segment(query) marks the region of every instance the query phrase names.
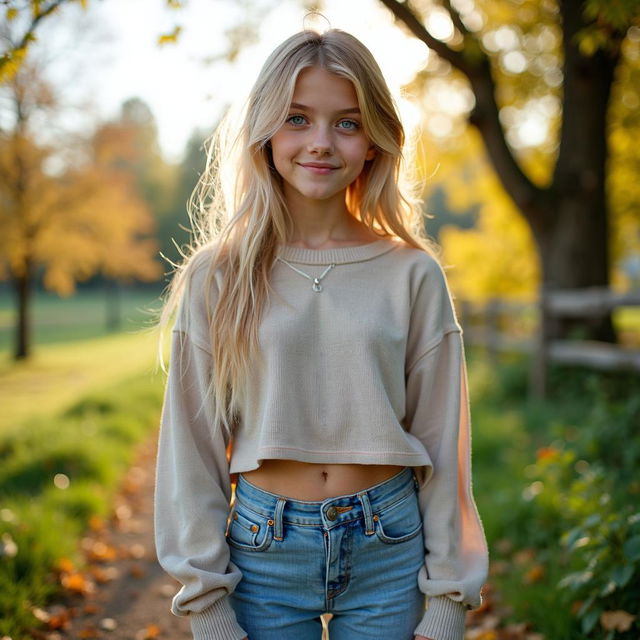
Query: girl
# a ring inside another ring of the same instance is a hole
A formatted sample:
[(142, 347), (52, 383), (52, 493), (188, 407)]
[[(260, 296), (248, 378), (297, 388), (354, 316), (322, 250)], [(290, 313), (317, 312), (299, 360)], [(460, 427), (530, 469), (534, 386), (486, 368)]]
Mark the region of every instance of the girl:
[[(330, 640), (373, 639), (398, 640), (462, 640), (465, 610), (477, 606), (487, 569), (487, 548), (470, 487), (470, 430), (463, 342), (443, 272), (421, 227), (420, 210), (400, 187), (400, 164), (404, 135), (391, 95), (370, 52), (354, 37), (335, 29), (321, 34), (306, 30), (287, 39), (268, 57), (250, 94), (238, 134), (226, 145), (212, 146), (199, 188), (201, 218), (193, 222), (198, 234), (192, 254), (178, 267), (160, 323), (162, 328), (175, 308), (171, 357), (161, 421), (156, 484), (155, 525), (157, 552), (162, 567), (183, 585), (172, 601), (174, 615), (189, 615), (195, 640), (319, 640), (322, 613), (331, 612)], [(231, 475), (238, 479), (231, 508)]]

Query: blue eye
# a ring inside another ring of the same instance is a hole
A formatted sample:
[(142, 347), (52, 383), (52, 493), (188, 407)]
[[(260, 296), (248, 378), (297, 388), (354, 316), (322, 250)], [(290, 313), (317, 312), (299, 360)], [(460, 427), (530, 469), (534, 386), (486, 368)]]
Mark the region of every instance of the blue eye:
[(348, 130), (355, 130), (359, 128), (360, 127), (359, 123), (353, 120), (343, 120), (338, 123), (339, 127), (340, 128)]
[(293, 115), (293, 116), (288, 117), (287, 122), (296, 126), (299, 126), (305, 124), (305, 120), (304, 116), (300, 115)]

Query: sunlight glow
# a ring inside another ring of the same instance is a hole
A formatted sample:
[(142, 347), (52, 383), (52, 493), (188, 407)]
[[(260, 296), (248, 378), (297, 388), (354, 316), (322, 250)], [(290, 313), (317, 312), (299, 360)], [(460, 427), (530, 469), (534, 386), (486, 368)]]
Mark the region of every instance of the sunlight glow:
[(445, 42), (452, 38), (454, 34), (454, 27), (450, 17), (446, 10), (440, 7), (433, 7), (430, 11), (426, 19), (426, 25), (429, 32), (436, 38)]
[[(226, 40), (224, 31), (247, 17), (231, 2), (203, 0), (192, 0), (179, 10), (170, 12), (156, 0), (112, 0), (104, 3), (91, 3), (90, 9), (104, 29), (111, 31), (112, 43), (90, 54), (96, 57), (95, 84), (91, 90), (100, 113), (116, 116), (123, 100), (137, 95), (150, 106), (157, 121), (161, 147), (170, 161), (178, 161), (190, 134), (197, 126), (208, 136), (227, 105), (247, 93), (266, 57), (282, 40), (306, 26), (316, 26), (303, 21), (306, 11), (296, 0), (283, 0), (261, 22), (258, 42), (244, 47), (233, 65), (221, 60), (206, 65), (205, 60), (223, 52)], [(411, 109), (401, 102), (411, 100), (411, 96), (401, 97), (401, 87), (412, 80), (416, 72), (429, 62), (429, 50), (425, 45), (394, 26), (389, 12), (376, 0), (325, 0), (323, 12), (328, 21), (320, 20), (317, 26), (322, 30), (329, 26), (346, 30), (360, 39), (374, 54), (402, 112), (411, 114)], [(176, 23), (183, 27), (178, 44), (158, 48), (155, 44), (158, 35), (172, 30)], [(438, 36), (446, 38), (452, 32), (452, 25), (436, 12), (433, 25)], [(408, 115), (407, 128), (414, 126), (414, 116)]]

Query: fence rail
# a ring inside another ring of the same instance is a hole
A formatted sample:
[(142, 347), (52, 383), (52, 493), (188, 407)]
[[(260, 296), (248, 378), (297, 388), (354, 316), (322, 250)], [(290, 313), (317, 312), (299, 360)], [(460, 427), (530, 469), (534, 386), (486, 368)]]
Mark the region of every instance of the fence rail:
[(556, 363), (578, 365), (601, 370), (632, 371), (640, 373), (640, 349), (631, 348), (621, 345), (589, 340), (551, 340), (545, 335), (543, 318), (592, 318), (604, 315), (620, 307), (640, 307), (640, 290), (622, 294), (604, 288), (595, 287), (575, 290), (563, 290), (545, 291), (536, 302), (507, 301), (495, 298), (482, 305), (460, 300), (459, 307), (466, 342), (484, 346), (492, 359), (502, 352), (516, 352), (530, 355), (529, 393), (535, 397), (544, 397), (546, 393), (548, 363)]

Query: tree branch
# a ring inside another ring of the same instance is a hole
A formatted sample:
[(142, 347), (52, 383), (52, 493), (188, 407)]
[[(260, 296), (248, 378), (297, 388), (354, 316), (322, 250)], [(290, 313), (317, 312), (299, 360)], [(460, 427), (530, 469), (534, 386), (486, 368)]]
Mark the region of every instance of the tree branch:
[(452, 5), (450, 0), (442, 0), (443, 5), (447, 11), (453, 23), (456, 28), (461, 34), (465, 39), (471, 35), (469, 31), (463, 22), (458, 11), (454, 9)]
[(8, 65), (12, 60), (12, 57), (15, 52), (19, 50), (26, 50), (38, 25), (42, 19), (51, 14), (63, 4), (73, 0), (55, 0), (49, 6), (35, 16), (18, 44), (11, 46), (9, 50), (0, 57), (0, 77), (2, 79), (4, 67)]
[(396, 18), (403, 22), (414, 35), (431, 49), (437, 53), (441, 58), (450, 62), (453, 66), (466, 73), (466, 62), (460, 53), (450, 48), (448, 45), (432, 36), (422, 23), (408, 2), (400, 2), (396, 0), (380, 0), (393, 14)]
[(489, 58), (480, 48), (474, 35), (469, 33), (456, 10), (452, 6), (449, 0), (441, 0), (448, 11), (455, 26), (460, 29), (465, 38), (464, 49), (459, 53), (431, 35), (411, 8), (408, 2), (399, 2), (395, 0), (380, 0), (394, 15), (406, 25), (413, 34), (443, 59), (449, 62), (466, 76), (469, 81), (477, 103), (469, 117), (469, 122), (477, 128), (483, 139), (488, 155), (503, 186), (516, 205), (533, 226), (539, 224), (539, 211), (544, 192), (531, 182), (524, 173), (506, 142), (505, 135), (499, 117), (499, 110), (495, 97), (496, 89)]

